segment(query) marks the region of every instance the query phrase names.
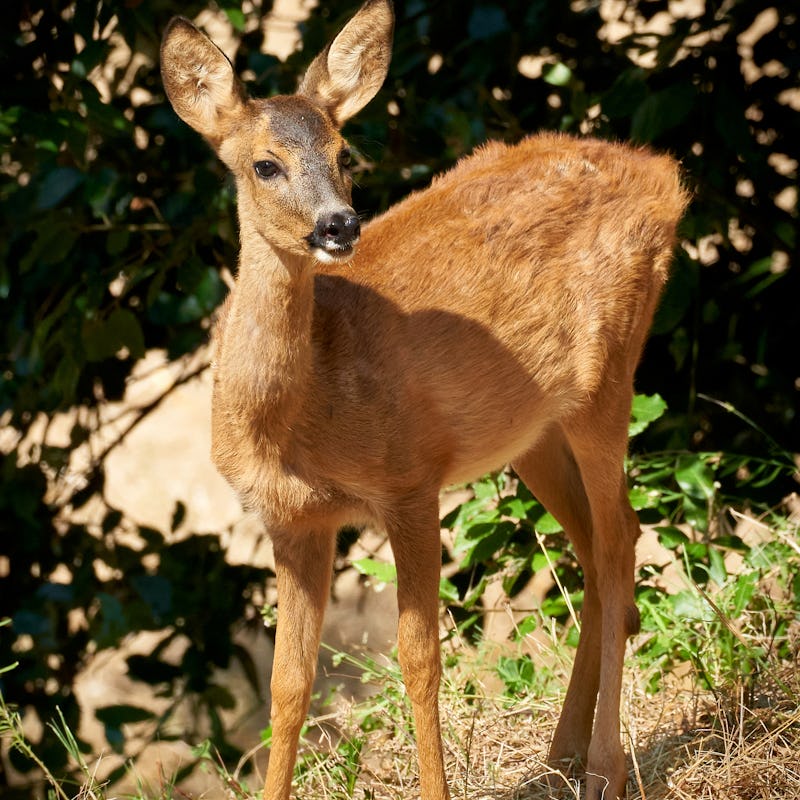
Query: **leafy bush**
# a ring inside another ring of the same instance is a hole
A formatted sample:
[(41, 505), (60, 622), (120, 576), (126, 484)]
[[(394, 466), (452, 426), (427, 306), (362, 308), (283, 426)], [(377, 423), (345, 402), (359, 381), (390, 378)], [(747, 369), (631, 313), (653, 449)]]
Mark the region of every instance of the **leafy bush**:
[[(798, 531), (778, 514), (765, 511), (770, 524), (760, 523), (761, 535), (756, 541), (744, 542), (726, 517), (730, 510), (718, 479), (738, 476), (733, 496), (744, 497), (754, 481), (773, 482), (776, 474), (791, 475), (795, 467), (788, 458), (757, 462), (753, 471), (752, 459), (725, 453), (697, 454), (682, 452), (639, 455), (628, 464), (633, 480), (628, 495), (644, 520), (651, 515), (660, 544), (670, 556), (662, 563), (642, 566), (636, 592), (642, 618), (642, 635), (634, 644), (640, 663), (650, 671), (650, 689), (660, 688), (664, 673), (685, 662), (692, 665), (705, 689), (741, 684), (751, 692), (762, 667), (771, 659), (793, 660), (798, 643), (791, 631), (798, 621)], [(551, 622), (574, 623), (582, 602), (581, 572), (563, 536), (552, 537), (561, 527), (520, 483), (505, 473), (487, 478), (473, 486), (474, 496), (455, 508), (442, 522), (456, 531), (454, 554), (461, 559), (450, 585), (454, 591), (442, 594), (454, 618), (461, 621), (460, 633), (480, 637), (487, 583), (499, 580), (513, 610), (516, 593), (540, 570), (552, 573), (553, 586), (538, 608), (516, 623), (516, 635), (520, 640), (539, 627), (551, 628)], [(543, 684), (548, 678), (537, 673), (528, 654), (518, 658), (502, 657), (497, 667), (508, 694), (514, 696)], [(660, 397), (636, 396), (630, 430), (637, 435), (667, 410)], [(576, 625), (563, 636), (564, 644), (577, 645)], [(671, 584), (662, 577), (667, 566), (673, 569)], [(733, 555), (735, 568), (729, 568), (728, 557)], [(672, 586), (679, 578), (680, 588)]]

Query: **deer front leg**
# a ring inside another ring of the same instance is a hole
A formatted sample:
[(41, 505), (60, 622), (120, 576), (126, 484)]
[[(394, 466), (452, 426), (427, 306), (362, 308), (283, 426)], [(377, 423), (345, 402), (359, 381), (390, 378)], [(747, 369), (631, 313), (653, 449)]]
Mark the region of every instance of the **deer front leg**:
[(264, 795), (265, 800), (289, 800), (300, 732), (308, 711), (320, 642), (323, 615), (329, 593), (336, 537), (329, 533), (317, 534), (282, 533), (273, 537), (279, 605), (271, 688), (271, 717), (273, 732)]
[(441, 545), (437, 504), (434, 500), (425, 516), (425, 523), (414, 529), (404, 527), (389, 531), (397, 568), (399, 620), (398, 631), (398, 654), (406, 690), (411, 701), (416, 731), (420, 777), (420, 791), (422, 800), (448, 800), (449, 794), (445, 774), (438, 705), (438, 693), (441, 671), (438, 618), (438, 593), (441, 563)]

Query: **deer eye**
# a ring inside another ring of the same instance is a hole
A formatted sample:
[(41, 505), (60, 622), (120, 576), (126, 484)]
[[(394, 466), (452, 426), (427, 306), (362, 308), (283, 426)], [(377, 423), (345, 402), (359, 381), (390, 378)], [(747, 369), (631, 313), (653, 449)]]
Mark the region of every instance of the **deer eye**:
[(339, 165), (344, 168), (346, 168), (350, 166), (352, 162), (352, 158), (351, 151), (346, 148), (341, 150), (338, 157)]
[(279, 168), (274, 162), (267, 160), (262, 160), (254, 163), (254, 170), (259, 177), (265, 179), (271, 178), (278, 174)]

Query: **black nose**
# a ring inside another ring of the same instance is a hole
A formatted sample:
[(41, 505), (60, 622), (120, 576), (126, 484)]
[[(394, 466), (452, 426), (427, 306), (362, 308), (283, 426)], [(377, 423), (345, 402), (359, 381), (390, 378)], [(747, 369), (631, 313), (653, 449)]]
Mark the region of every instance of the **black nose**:
[(333, 251), (352, 247), (360, 236), (360, 221), (351, 208), (346, 210), (327, 213), (320, 216), (312, 233), (308, 238), (311, 245), (320, 248)]

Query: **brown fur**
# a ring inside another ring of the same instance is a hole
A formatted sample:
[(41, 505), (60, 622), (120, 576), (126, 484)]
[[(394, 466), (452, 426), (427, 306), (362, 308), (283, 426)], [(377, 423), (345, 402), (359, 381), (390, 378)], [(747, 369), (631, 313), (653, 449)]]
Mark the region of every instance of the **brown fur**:
[[(687, 202), (674, 161), (644, 149), (553, 134), (534, 135), (515, 146), (491, 143), (366, 226), (354, 257), (331, 265), (316, 263), (306, 239), (323, 209), (348, 208), (350, 179), (337, 160), (344, 144), (337, 127), (375, 94), (387, 67), (392, 17), (386, 0), (370, 0), (310, 68), (296, 97), (246, 102), (205, 37), (180, 23), (169, 28), (163, 49), (165, 85), (176, 110), (210, 140), (238, 180), (242, 249), (237, 284), (219, 316), (213, 402), (213, 457), (246, 504), (260, 512), (275, 542), (280, 609), (272, 687), (274, 736), (265, 797), (284, 800), (289, 792), (298, 733), (307, 709), (337, 530), (347, 524), (373, 523), (388, 530), (398, 566), (399, 654), (416, 721), (423, 800), (447, 797), (436, 698), (439, 676), (437, 595), (440, 554), (437, 499), (440, 486), (476, 477), (509, 462), (564, 526), (584, 567), (586, 586), (581, 643), (551, 759), (578, 758), (587, 765), (587, 796), (595, 800), (623, 795), (627, 772), (619, 737), (619, 694), (625, 637), (639, 624), (633, 600), (633, 548), (639, 524), (626, 499), (623, 466), (634, 371), (668, 269), (677, 223)], [(281, 165), (281, 176), (263, 181), (251, 166), (265, 157)], [(198, 73), (223, 76), (210, 88), (174, 78)], [(362, 43), (360, 58), (352, 55), (353, 42)], [(177, 30), (180, 48), (170, 46)]]

